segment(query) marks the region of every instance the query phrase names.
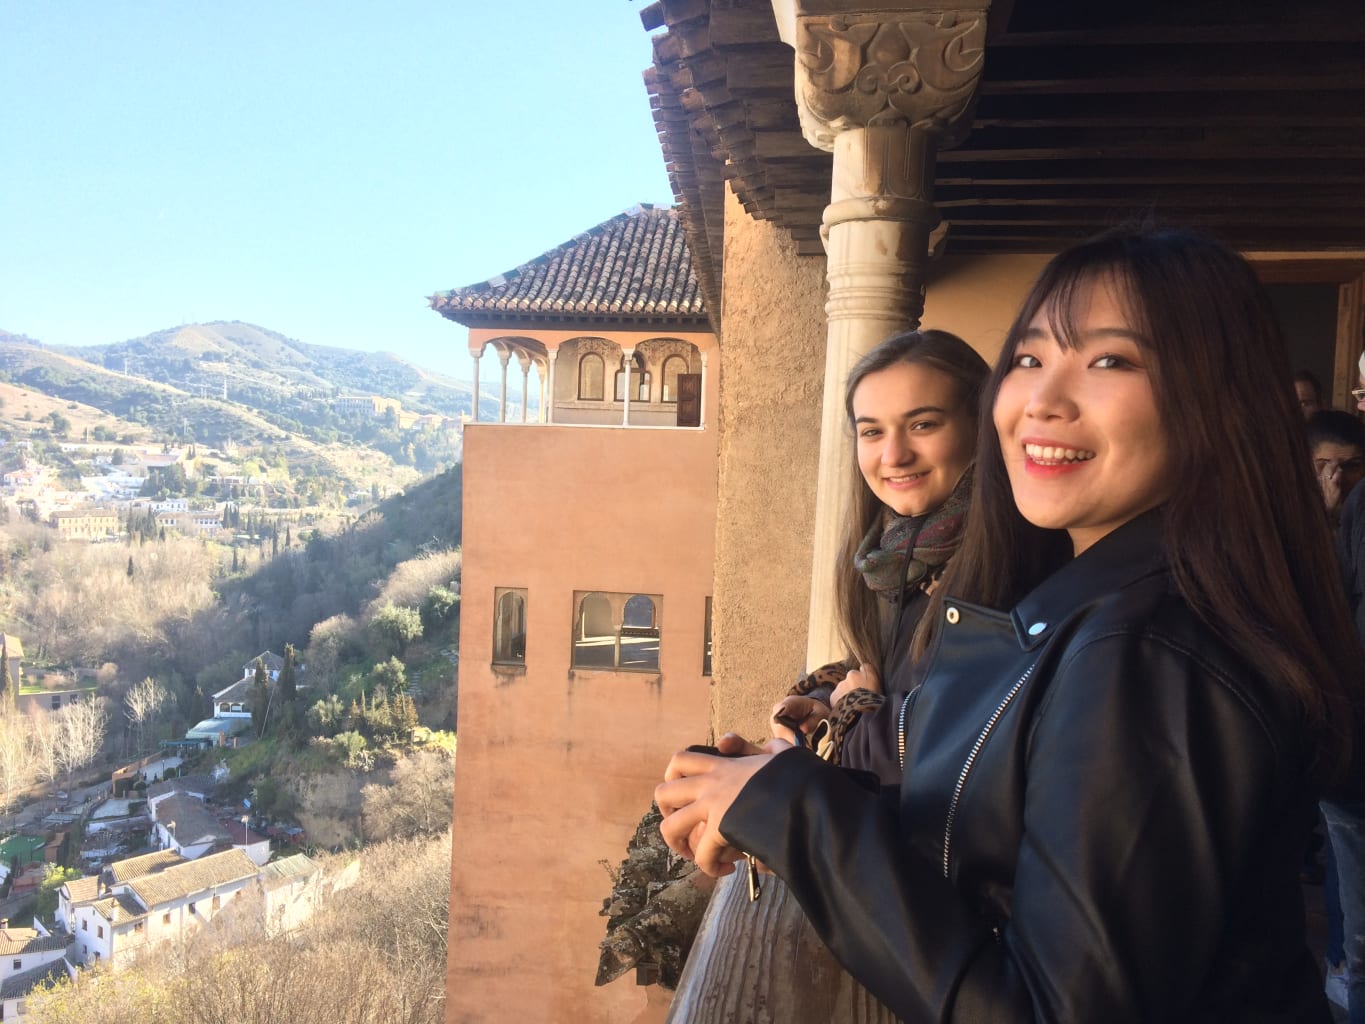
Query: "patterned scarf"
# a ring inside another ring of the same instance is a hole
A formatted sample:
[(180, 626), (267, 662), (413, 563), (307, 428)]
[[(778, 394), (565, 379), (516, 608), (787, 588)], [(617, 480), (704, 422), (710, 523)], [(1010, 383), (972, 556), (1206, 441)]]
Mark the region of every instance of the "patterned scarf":
[(907, 589), (932, 582), (957, 548), (970, 499), (973, 470), (969, 467), (944, 503), (935, 511), (916, 516), (902, 516), (885, 507), (880, 522), (874, 523), (855, 554), (854, 566), (863, 576), (868, 587), (883, 597), (897, 600), (903, 586)]

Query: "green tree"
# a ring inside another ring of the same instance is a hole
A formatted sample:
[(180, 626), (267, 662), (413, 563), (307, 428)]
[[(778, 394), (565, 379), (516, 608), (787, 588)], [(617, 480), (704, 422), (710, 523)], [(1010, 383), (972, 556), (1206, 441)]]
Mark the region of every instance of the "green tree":
[(334, 735), (344, 721), (345, 711), (340, 698), (336, 694), (332, 694), (318, 701), (309, 709), (308, 718), (317, 736), (329, 736)]
[(381, 649), (391, 654), (402, 655), (409, 643), (422, 635), (422, 624), (420, 615), (416, 609), (398, 605), (389, 602), (380, 609), (371, 621), (369, 628)]
[(372, 674), (372, 679), (376, 690), (381, 688), (390, 693), (398, 693), (406, 690), (407, 684), (404, 664), (396, 657), (390, 657), (387, 661), (376, 664)]
[(420, 616), (423, 628), (423, 636), (432, 637), (438, 629), (450, 621), (458, 612), (460, 597), (458, 593), (446, 586), (437, 585), (430, 589), (420, 608)]
[(7, 647), (0, 641), (0, 711), (7, 712), (16, 699), (11, 686), (10, 665)]
[(44, 867), (44, 877), (40, 885), (33, 916), (51, 920), (57, 909), (59, 891), (64, 884), (79, 877), (81, 873), (78, 869), (54, 864), (49, 864)]
[(292, 703), (297, 699), (296, 674), (295, 662), (296, 658), (295, 647), (291, 644), (286, 644), (283, 664), (278, 679), (279, 694), (283, 702)]
[(270, 697), (267, 672), (263, 660), (258, 657), (255, 663), (254, 677), (251, 693), (251, 713), (253, 727), (258, 737), (264, 737), (268, 717)]

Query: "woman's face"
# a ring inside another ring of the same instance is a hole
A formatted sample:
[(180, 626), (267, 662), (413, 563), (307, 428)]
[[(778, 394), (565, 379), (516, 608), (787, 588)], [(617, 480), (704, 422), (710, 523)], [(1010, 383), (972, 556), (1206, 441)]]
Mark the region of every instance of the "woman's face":
[(1157, 409), (1147, 358), (1110, 283), (1101, 280), (1079, 291), (1075, 311), (1075, 348), (1062, 348), (1048, 321), (1046, 303), (1024, 333), (996, 398), (993, 416), (1016, 504), (1024, 518), (1038, 527), (1067, 530), (1077, 555), (1113, 529), (1165, 501), (1171, 492), (1169, 442)]
[(902, 516), (918, 515), (933, 511), (944, 503), (975, 457), (976, 419), (959, 399), (957, 382), (947, 374), (929, 366), (902, 362), (864, 377), (855, 389), (852, 400), (859, 469), (876, 498)]

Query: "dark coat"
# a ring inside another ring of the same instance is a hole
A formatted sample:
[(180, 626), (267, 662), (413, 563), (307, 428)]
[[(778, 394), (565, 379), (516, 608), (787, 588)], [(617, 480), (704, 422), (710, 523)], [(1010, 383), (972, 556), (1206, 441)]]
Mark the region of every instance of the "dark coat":
[(1330, 1021), (1315, 962), (1305, 943), (1298, 864), (1314, 806), (1297, 710), (1191, 613), (1163, 564), (1159, 516), (1150, 513), (1115, 531), (1045, 581), (1008, 614), (947, 600), (944, 628), (908, 717), (906, 779), (897, 793), (800, 751), (783, 753), (751, 779), (720, 824), (726, 840), (770, 865), (790, 886), (817, 931), (851, 973), (907, 1022), (1074, 1022), (1082, 1024)]

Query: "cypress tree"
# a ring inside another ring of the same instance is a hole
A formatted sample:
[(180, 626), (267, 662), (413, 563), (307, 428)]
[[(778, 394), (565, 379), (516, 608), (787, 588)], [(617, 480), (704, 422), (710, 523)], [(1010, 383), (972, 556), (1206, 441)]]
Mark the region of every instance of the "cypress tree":
[(292, 703), (296, 700), (297, 694), (295, 675), (295, 650), (292, 644), (286, 644), (285, 648), (284, 661), (278, 680), (279, 692), (283, 701)]
[(251, 709), (252, 721), (258, 737), (263, 737), (265, 732), (269, 701), (268, 676), (263, 662), (259, 657), (255, 663), (255, 671), (251, 697)]

